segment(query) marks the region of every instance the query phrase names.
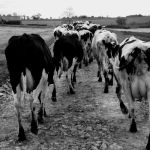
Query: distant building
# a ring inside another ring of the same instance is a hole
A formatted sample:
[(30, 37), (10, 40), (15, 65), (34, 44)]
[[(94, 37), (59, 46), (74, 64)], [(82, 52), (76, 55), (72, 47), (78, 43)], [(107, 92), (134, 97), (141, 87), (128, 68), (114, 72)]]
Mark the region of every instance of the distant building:
[(21, 22), (21, 17), (20, 16), (16, 16), (6, 15), (8, 16), (5, 15), (1, 16), (0, 14), (0, 23), (5, 24), (20, 24)]

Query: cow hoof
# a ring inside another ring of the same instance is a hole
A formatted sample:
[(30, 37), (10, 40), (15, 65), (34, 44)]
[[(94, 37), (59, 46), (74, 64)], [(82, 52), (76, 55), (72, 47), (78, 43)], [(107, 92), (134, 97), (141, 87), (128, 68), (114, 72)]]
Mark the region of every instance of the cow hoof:
[(131, 118), (131, 115), (129, 113), (128, 118)]
[(102, 82), (102, 78), (100, 77), (99, 76), (98, 82)]
[(26, 140), (25, 132), (24, 131), (23, 127), (20, 127), (19, 130), (18, 138), (18, 142), (21, 142)]
[(18, 135), (18, 140), (15, 142), (22, 142), (26, 140), (26, 136), (24, 135), (20, 135), (22, 136)]
[(70, 90), (68, 93), (69, 94), (75, 94), (75, 92), (71, 87)]
[(150, 144), (148, 143), (146, 147), (146, 150), (150, 150)]
[(93, 58), (90, 58), (89, 61), (89, 63), (93, 62)]
[(56, 102), (57, 101), (56, 97), (53, 97), (51, 98), (53, 102)]
[(38, 134), (38, 129), (37, 128), (33, 128), (32, 126), (31, 131), (32, 133), (36, 135)]
[(135, 120), (133, 118), (130, 128), (130, 132), (134, 133), (137, 132), (137, 128)]
[(97, 75), (98, 78), (100, 76), (100, 72), (98, 70)]
[(88, 65), (87, 61), (85, 64), (86, 68)]
[(75, 91), (71, 90), (70, 93), (71, 94), (75, 94)]
[(44, 123), (43, 115), (43, 111), (42, 107), (41, 107), (38, 113), (38, 122), (42, 124), (43, 123)]
[(48, 116), (45, 109), (44, 110), (44, 117), (48, 117)]
[(118, 85), (116, 88), (116, 93), (118, 94), (120, 91), (120, 87)]
[(31, 131), (32, 133), (37, 135), (38, 133), (38, 126), (36, 121), (34, 120), (32, 120), (31, 123)]
[(39, 116), (38, 117), (38, 122), (39, 124), (43, 124), (44, 122), (44, 121), (43, 117)]
[(80, 70), (82, 67), (81, 62), (79, 65)]
[(111, 86), (113, 86), (113, 81), (110, 81), (109, 84)]
[(76, 82), (76, 78), (74, 76), (73, 81), (75, 84)]
[(104, 93), (108, 93), (108, 88), (105, 88), (104, 91)]
[(120, 106), (122, 113), (126, 115), (127, 113), (128, 115), (128, 110), (126, 106), (125, 106), (123, 102), (120, 102)]

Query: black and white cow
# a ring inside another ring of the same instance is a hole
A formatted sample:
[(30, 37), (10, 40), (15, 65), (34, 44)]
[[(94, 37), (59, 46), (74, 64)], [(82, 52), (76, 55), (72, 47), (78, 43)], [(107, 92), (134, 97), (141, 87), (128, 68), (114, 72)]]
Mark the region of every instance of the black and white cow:
[(55, 30), (53, 32), (55, 40), (57, 40), (62, 36), (68, 32), (67, 28), (60, 26), (57, 27), (53, 29)]
[(68, 25), (66, 24), (63, 26), (64, 25), (56, 27), (53, 32), (55, 40), (57, 40), (62, 36), (70, 34), (71, 35), (76, 36), (74, 37), (78, 38), (79, 41), (80, 39), (80, 37), (78, 31), (74, 30), (73, 26), (71, 29), (71, 25), (66, 26)]
[(91, 46), (93, 35), (89, 30), (80, 30), (79, 33), (80, 37), (80, 41), (82, 45), (84, 52), (83, 62), (85, 65), (85, 66), (89, 65), (87, 64), (90, 63), (93, 59), (92, 53)]
[(62, 24), (61, 27), (66, 28), (68, 30), (74, 30), (74, 26), (71, 24)]
[[(8, 69), (10, 77), (10, 83), (11, 83), (14, 100), (14, 103), (19, 126), (19, 129), (18, 140), (21, 141), (25, 140), (26, 138), (23, 126), (22, 127), (21, 116), (21, 110), (22, 110), (24, 106), (23, 105), (26, 97), (30, 100), (31, 116), (31, 132), (35, 134), (39, 133), (38, 132), (38, 120), (41, 124), (43, 121), (43, 115), (47, 115), (44, 106), (44, 101), (49, 84), (53, 84), (53, 78), (54, 68), (50, 51), (44, 40), (38, 35), (36, 34), (22, 34), (24, 35), (16, 36), (12, 36), (9, 40), (8, 45), (5, 50), (5, 54), (7, 62)], [(36, 104), (39, 103), (40, 101), (40, 109), (38, 115), (35, 112)], [(25, 96), (28, 95), (27, 97)]]
[(102, 82), (101, 72), (102, 70), (105, 80), (105, 84), (104, 93), (108, 93), (108, 87), (109, 85), (113, 85), (113, 70), (112, 65), (110, 61), (110, 60), (112, 57), (113, 52), (114, 52), (116, 47), (118, 44), (117, 38), (116, 34), (106, 30), (97, 30), (94, 35), (92, 42), (92, 47), (93, 55), (95, 58), (97, 62), (98, 66), (98, 72), (97, 76), (99, 77), (98, 81), (101, 82)]
[[(74, 87), (74, 82), (76, 82), (76, 71), (79, 64), (82, 61), (83, 57), (83, 49), (81, 44), (79, 40), (73, 36), (71, 35), (67, 35), (59, 38), (54, 44), (53, 50), (54, 56), (54, 61), (56, 68), (56, 70), (58, 77), (62, 77), (61, 76), (64, 71), (66, 74), (67, 84), (69, 89), (69, 93), (73, 94), (74, 92), (75, 94)], [(56, 95), (56, 90), (54, 87), (54, 90), (53, 95)]]
[[(120, 106), (122, 111), (125, 115), (129, 113), (130, 119), (131, 119), (130, 132), (136, 132), (137, 128), (135, 119), (135, 108), (134, 104), (136, 101), (136, 99), (140, 100), (144, 99), (148, 101), (150, 107), (150, 42), (145, 42), (138, 39), (132, 36), (132, 37), (125, 39), (119, 46), (118, 53), (115, 59), (113, 67), (115, 77), (117, 82), (117, 86), (116, 90), (117, 96), (120, 102)], [(127, 108), (124, 104), (122, 98), (122, 94), (121, 90), (123, 90), (126, 100), (128, 104), (128, 110)], [(150, 133), (149, 135), (148, 142), (146, 148), (148, 150), (150, 149)], [(149, 123), (150, 121), (150, 114), (149, 116)], [(150, 130), (150, 124), (149, 126), (149, 132)], [(150, 108), (149, 110), (149, 115), (150, 113)]]
[(97, 30), (104, 29), (105, 26), (102, 26), (98, 24), (92, 24), (92, 22), (89, 26), (89, 29), (88, 30), (92, 32), (93, 36), (94, 34)]

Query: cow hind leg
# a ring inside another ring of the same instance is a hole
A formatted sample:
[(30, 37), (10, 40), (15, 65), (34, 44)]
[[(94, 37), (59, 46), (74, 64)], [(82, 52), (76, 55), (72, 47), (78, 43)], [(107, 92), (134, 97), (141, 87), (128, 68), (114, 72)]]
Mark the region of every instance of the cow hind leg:
[(98, 62), (98, 73), (97, 71), (98, 82), (102, 82), (101, 71), (101, 69), (102, 63)]
[(33, 99), (34, 98), (30, 99), (30, 103), (31, 113), (31, 132), (37, 135), (38, 131), (38, 125), (37, 118), (35, 112), (35, 104), (33, 103)]
[(68, 74), (67, 73), (66, 78), (68, 85), (69, 89), (68, 94), (75, 94), (75, 92), (71, 82), (71, 76), (69, 80)]
[(37, 120), (35, 114), (35, 107), (33, 107), (31, 114), (32, 114), (31, 127), (31, 132), (37, 135), (38, 131), (38, 127)]
[(38, 114), (38, 122), (40, 123), (44, 123), (44, 117), (46, 117), (47, 116), (45, 108), (46, 99), (45, 99), (48, 94), (48, 90), (50, 87), (49, 88), (48, 84), (46, 80), (43, 80), (43, 85), (41, 87), (41, 92), (39, 93), (39, 97), (38, 98), (40, 102), (40, 108)]
[(53, 102), (56, 102), (57, 101), (56, 96), (56, 85), (54, 83), (53, 87), (54, 85), (52, 93), (52, 97), (51, 98)]
[(146, 150), (150, 150), (150, 135), (149, 133), (148, 142), (146, 146)]
[[(149, 125), (150, 123), (150, 91), (148, 90), (147, 94), (147, 98), (149, 103)], [(146, 146), (146, 150), (150, 150), (150, 132), (149, 134), (148, 141)], [(149, 126), (149, 133), (150, 131), (150, 124)]]
[(102, 82), (102, 79), (100, 71), (98, 70), (97, 74), (98, 80), (98, 82)]
[(124, 115), (128, 114), (128, 110), (124, 103), (123, 102), (121, 96), (121, 91), (122, 87), (115, 74), (114, 75), (114, 76), (116, 80), (117, 84), (116, 91), (117, 96), (119, 100), (120, 106), (120, 108), (123, 114), (126, 114)]
[(130, 116), (131, 114), (131, 119), (130, 132), (134, 133), (137, 132), (137, 128), (135, 120), (134, 109), (131, 109), (131, 113)]
[(72, 82), (75, 83), (76, 83), (76, 73), (78, 65), (79, 64), (76, 64), (73, 69), (73, 75)]
[(116, 88), (116, 93), (120, 103), (120, 108), (123, 114), (126, 114), (124, 115), (128, 114), (128, 110), (124, 103), (123, 102), (121, 98), (121, 85), (118, 84)]
[(44, 122), (43, 115), (43, 109), (44, 111), (42, 100), (41, 102), (41, 97), (42, 91), (39, 95), (38, 100), (39, 98), (40, 104), (40, 108), (38, 112), (38, 122), (42, 124)]
[(20, 85), (18, 85), (16, 89), (17, 89), (17, 93), (14, 94), (13, 92), (13, 94), (15, 107), (17, 119), (18, 119), (19, 130), (18, 137), (18, 141), (21, 142), (25, 140), (26, 140), (26, 138), (25, 134), (24, 129), (21, 122), (21, 94)]
[(134, 109), (135, 111), (134, 107), (135, 108), (134, 104), (134, 100), (131, 93), (130, 85), (128, 84), (124, 84), (126, 85), (122, 87), (124, 87), (124, 92), (126, 99), (128, 103), (129, 110), (129, 114), (131, 118), (131, 122), (129, 131), (133, 133), (137, 132), (137, 128), (135, 120), (135, 116)]
[(113, 86), (113, 71), (111, 70), (109, 74), (110, 74), (109, 85), (112, 86)]
[(19, 126), (19, 130), (18, 139), (19, 142), (25, 141), (26, 139), (25, 133), (23, 128), (20, 124)]
[(41, 104), (42, 106), (40, 106), (40, 108), (38, 112), (38, 123), (42, 124), (43, 122), (44, 124), (43, 113), (43, 108), (44, 110), (43, 105), (44, 104)]
[(43, 103), (42, 103), (38, 112), (38, 122), (42, 124), (43, 122), (44, 124), (44, 118), (42, 117), (47, 117), (47, 114)]
[(130, 126), (130, 132), (134, 133), (137, 132), (137, 128), (136, 124), (135, 119), (132, 119), (132, 122)]
[(21, 114), (19, 109), (21, 109), (17, 106), (19, 105), (15, 105), (16, 110), (18, 119), (19, 129), (18, 137), (18, 141), (21, 142), (25, 140), (26, 140), (26, 138), (25, 134), (24, 129), (21, 122)]
[(108, 93), (109, 91), (108, 92), (109, 80), (108, 75), (106, 71), (104, 73), (105, 82), (104, 93)]
[(100, 73), (99, 69), (97, 72), (97, 77), (99, 77)]

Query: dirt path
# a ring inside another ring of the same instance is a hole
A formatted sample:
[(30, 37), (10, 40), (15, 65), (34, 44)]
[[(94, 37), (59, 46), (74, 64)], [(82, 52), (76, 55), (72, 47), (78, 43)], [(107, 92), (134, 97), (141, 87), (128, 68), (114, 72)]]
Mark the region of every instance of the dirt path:
[[(47, 99), (47, 108), (46, 108), (48, 115), (43, 125), (39, 125), (39, 132), (37, 136), (33, 135), (30, 131), (30, 119), (29, 104), (27, 101), (23, 113), (23, 122), (27, 137), (28, 141), (21, 143), (16, 143), (17, 135), (17, 118), (16, 120), (13, 104), (13, 100), (10, 94), (11, 90), (8, 82), (0, 88), (1, 92), (0, 99), (0, 149), (5, 150), (144, 150), (145, 146), (147, 142), (148, 131), (147, 124), (147, 117), (146, 113), (147, 107), (142, 103), (137, 103), (137, 109), (139, 110), (137, 113), (137, 120), (138, 132), (135, 134), (129, 133), (129, 119), (122, 114), (119, 107), (118, 100), (115, 93), (115, 84), (112, 88), (111, 86), (109, 94), (103, 94), (103, 83), (98, 83), (96, 75), (97, 73), (97, 66), (95, 62), (94, 62), (87, 67), (79, 70), (77, 74), (76, 94), (72, 95), (68, 95), (66, 91), (65, 82), (64, 78), (62, 78), (58, 86), (58, 93), (57, 91), (58, 102), (53, 104), (50, 98)], [(140, 111), (143, 107), (145, 111)]]

